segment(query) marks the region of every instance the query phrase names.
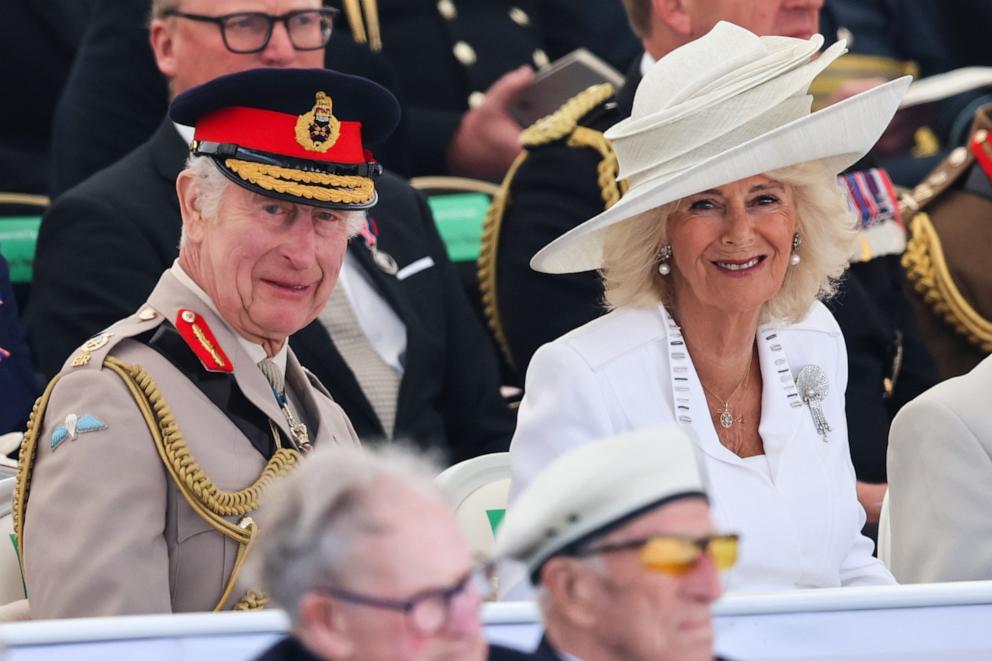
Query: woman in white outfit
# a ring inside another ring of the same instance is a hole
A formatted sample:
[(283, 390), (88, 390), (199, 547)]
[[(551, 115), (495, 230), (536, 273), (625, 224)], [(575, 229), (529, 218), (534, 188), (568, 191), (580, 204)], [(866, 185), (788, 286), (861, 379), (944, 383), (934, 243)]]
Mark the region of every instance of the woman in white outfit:
[(831, 294), (853, 251), (854, 221), (834, 177), (868, 151), (888, 124), (909, 81), (903, 78), (811, 115), (807, 86), (844, 48), (843, 41), (815, 57), (823, 38), (761, 37), (723, 22), (705, 36), (669, 54), (649, 70), (637, 90), (631, 117), (608, 130), (629, 190), (617, 204), (554, 241), (533, 257), (532, 268), (550, 273), (602, 269), (610, 313), (542, 347), (531, 361), (512, 450), (513, 498), (545, 465), (570, 448), (629, 430), (668, 422), (691, 430), (706, 466), (717, 527), (741, 532), (740, 562), (726, 577), (728, 590), (770, 590), (893, 583), (892, 575), (872, 555), (871, 542), (860, 534), (866, 515), (857, 501), (844, 412), (847, 365), (844, 339), (833, 317), (817, 299)]

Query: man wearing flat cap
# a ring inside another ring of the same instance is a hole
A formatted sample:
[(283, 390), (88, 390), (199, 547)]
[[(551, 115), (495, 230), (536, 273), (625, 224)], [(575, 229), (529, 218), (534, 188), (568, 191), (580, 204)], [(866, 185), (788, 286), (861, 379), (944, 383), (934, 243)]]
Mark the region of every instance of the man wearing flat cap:
[(702, 472), (691, 439), (676, 427), (655, 427), (636, 431), (578, 448), (561, 456), (530, 483), (508, 510), (496, 537), (496, 557), (524, 563), (536, 588), (546, 632), (533, 658), (551, 661), (663, 661), (712, 659), (713, 635), (711, 604), (722, 592), (718, 570), (729, 569), (736, 560), (737, 536), (714, 535)]
[(319, 69), (260, 69), (221, 77), (176, 97), (169, 112), (173, 120), (196, 128), (189, 159), (176, 184), (183, 222), (179, 256), (137, 312), (106, 329), (71, 355), (42, 397), (28, 429), (17, 490), (16, 525), (33, 618), (44, 618), (261, 607), (266, 598), (237, 580), (256, 531), (255, 517), (259, 496), (273, 479), (287, 472), (314, 446), (358, 443), (351, 423), (316, 378), (302, 367), (287, 343), (288, 336), (311, 322), (324, 307), (336, 283), (349, 239), (364, 222), (364, 210), (376, 204), (375, 178), (381, 169), (364, 145), (389, 133), (398, 121), (398, 106), (392, 94), (364, 79)]

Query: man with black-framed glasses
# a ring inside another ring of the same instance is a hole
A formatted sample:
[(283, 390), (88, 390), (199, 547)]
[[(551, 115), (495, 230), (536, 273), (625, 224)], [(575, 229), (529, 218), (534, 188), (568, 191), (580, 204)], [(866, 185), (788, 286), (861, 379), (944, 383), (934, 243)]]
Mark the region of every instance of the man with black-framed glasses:
[(538, 475), (511, 504), (497, 534), (496, 557), (523, 563), (536, 587), (546, 633), (532, 658), (547, 661), (698, 661), (713, 659), (713, 629), (710, 606), (722, 592), (719, 571), (731, 569), (737, 558), (738, 536), (714, 533), (701, 465), (690, 437), (676, 427), (653, 427), (610, 438), (566, 453)]
[[(459, 528), (452, 507), (432, 479), (438, 468), (406, 448), (388, 446), (375, 449), (318, 448), (298, 469), (271, 488), (260, 515), (260, 534), (247, 570), (292, 620), (293, 635), (266, 651), (257, 661), (359, 660), (364, 661), (482, 661), (488, 655), (479, 612), (492, 584), (486, 567), (475, 567), (471, 552)], [(493, 646), (489, 658), (507, 661), (523, 657), (514, 651)]]

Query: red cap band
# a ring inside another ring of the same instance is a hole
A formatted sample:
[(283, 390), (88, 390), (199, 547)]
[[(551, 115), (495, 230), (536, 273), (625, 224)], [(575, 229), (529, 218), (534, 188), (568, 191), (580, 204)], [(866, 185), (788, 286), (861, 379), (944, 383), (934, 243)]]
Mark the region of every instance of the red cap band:
[(194, 139), (198, 141), (235, 144), (241, 147), (301, 159), (339, 163), (358, 164), (366, 162), (361, 137), (361, 122), (340, 121), (340, 135), (332, 147), (323, 153), (306, 149), (296, 141), (295, 132), (298, 116), (266, 110), (243, 107), (227, 107), (205, 115), (197, 120)]

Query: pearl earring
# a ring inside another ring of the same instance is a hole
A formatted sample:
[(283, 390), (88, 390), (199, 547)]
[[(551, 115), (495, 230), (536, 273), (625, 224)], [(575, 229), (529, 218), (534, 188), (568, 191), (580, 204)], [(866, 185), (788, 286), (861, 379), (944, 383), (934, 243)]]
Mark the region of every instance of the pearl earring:
[(660, 262), (657, 268), (658, 272), (663, 276), (667, 276), (671, 271), (671, 265), (668, 263), (672, 255), (672, 249), (670, 244), (666, 243), (662, 247), (658, 255), (659, 262)]
[(795, 232), (792, 242), (792, 253), (790, 256), (790, 265), (794, 267), (799, 265), (801, 261), (801, 256), (797, 253), (802, 243), (802, 240), (799, 234)]

